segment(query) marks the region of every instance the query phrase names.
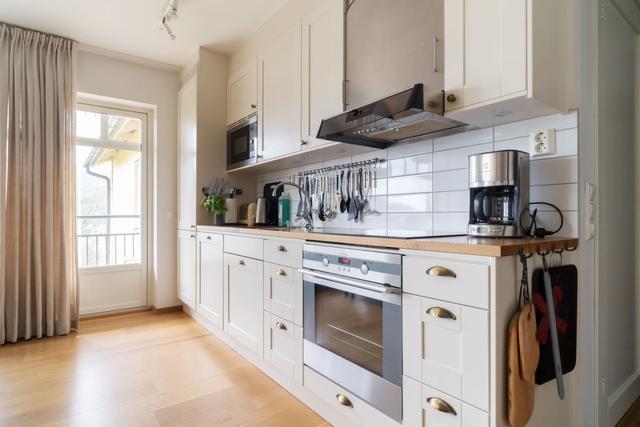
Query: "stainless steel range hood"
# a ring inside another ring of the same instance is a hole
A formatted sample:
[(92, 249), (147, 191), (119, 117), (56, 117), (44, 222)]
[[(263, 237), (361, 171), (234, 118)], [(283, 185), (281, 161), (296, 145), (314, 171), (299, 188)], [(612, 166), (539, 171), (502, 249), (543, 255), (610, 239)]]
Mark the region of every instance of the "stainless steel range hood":
[(435, 133), (442, 134), (448, 131), (454, 131), (463, 128), (465, 124), (425, 110), (424, 105), (423, 84), (417, 84), (411, 88), (397, 93), (363, 106), (321, 121), (317, 137), (323, 139), (378, 148), (385, 148), (391, 143), (424, 137)]
[(345, 112), (323, 120), (317, 133), (318, 138), (380, 148), (384, 148), (394, 142), (466, 130), (466, 124), (444, 117), (444, 58), (443, 45), (444, 21), (444, 0), (348, 0), (346, 4), (345, 21)]

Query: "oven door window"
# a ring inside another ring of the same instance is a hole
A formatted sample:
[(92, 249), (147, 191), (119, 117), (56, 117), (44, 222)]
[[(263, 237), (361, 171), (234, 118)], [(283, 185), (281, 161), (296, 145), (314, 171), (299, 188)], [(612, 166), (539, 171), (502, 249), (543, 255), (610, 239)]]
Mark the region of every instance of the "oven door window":
[(227, 142), (228, 164), (235, 164), (248, 160), (251, 156), (250, 149), (250, 139), (251, 137), (250, 126), (246, 126), (229, 133), (227, 137)]
[(400, 385), (402, 375), (401, 306), (372, 298), (321, 285), (304, 282), (305, 314), (305, 339), (369, 371), (394, 383)]

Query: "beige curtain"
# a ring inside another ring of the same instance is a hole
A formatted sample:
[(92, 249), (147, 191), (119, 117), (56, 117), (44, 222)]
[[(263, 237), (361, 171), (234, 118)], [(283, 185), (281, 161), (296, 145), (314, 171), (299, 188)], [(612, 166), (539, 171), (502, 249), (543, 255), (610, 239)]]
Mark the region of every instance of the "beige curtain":
[(0, 295), (0, 343), (13, 342), (19, 339), (67, 334), (77, 326), (78, 312), (76, 255), (75, 250), (75, 57), (76, 43), (70, 40), (0, 23)]

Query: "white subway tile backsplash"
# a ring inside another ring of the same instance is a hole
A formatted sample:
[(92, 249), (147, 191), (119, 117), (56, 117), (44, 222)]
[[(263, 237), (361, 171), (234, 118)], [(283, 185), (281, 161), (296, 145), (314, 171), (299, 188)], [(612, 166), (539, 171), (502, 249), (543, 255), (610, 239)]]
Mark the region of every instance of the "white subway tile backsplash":
[(413, 193), (432, 192), (432, 174), (425, 174), (423, 175), (414, 175), (389, 178), (387, 180), (387, 190), (388, 194), (404, 194)]
[(433, 174), (433, 192), (452, 191), (468, 190), (468, 169), (457, 169), (459, 170), (437, 172)]
[(429, 154), (417, 155), (389, 160), (387, 166), (387, 173), (388, 177), (426, 173), (432, 172), (432, 155), (430, 152)]
[(434, 142), (434, 151), (438, 151), (447, 150), (485, 143), (493, 142), (493, 128), (486, 128), (457, 134), (435, 139)]
[(493, 143), (488, 143), (486, 144), (475, 145), (456, 149), (440, 151), (434, 153), (434, 171), (442, 171), (447, 170), (468, 168), (468, 157), (474, 154), (493, 151)]
[[(335, 160), (320, 162), (308, 166), (269, 173), (258, 177), (257, 188), (260, 196), (265, 182), (281, 181), (300, 171), (376, 158), (388, 160), (379, 166), (377, 174), (377, 188), (371, 192), (369, 207), (378, 213), (363, 216), (359, 222), (347, 221), (347, 214), (339, 214), (334, 220), (322, 222), (316, 219), (316, 225), (320, 227), (369, 229), (432, 231), (465, 234), (467, 229), (469, 200), (468, 183), (468, 155), (495, 150), (514, 149), (529, 152), (529, 134), (542, 129), (556, 129), (557, 152), (553, 155), (531, 158), (531, 201), (547, 201), (557, 205), (563, 210), (566, 219), (561, 235), (578, 235), (578, 147), (577, 112), (567, 114), (560, 114), (433, 139), (392, 145), (387, 150), (379, 150)], [(550, 207), (538, 206), (539, 225), (549, 229), (555, 228), (559, 223), (558, 215)], [(291, 199), (292, 219), (297, 208), (298, 192), (292, 188), (286, 190)]]
[(468, 189), (463, 191), (450, 191), (433, 193), (433, 212), (469, 212), (469, 193)]

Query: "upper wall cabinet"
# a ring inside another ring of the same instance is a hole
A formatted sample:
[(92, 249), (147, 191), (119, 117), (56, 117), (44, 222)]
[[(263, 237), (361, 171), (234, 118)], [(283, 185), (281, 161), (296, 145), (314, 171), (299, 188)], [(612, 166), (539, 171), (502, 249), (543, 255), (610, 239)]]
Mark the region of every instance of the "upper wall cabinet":
[(194, 76), (180, 91), (178, 97), (178, 120), (179, 124), (178, 165), (179, 172), (178, 197), (178, 228), (182, 230), (195, 230), (197, 221), (196, 217), (197, 183), (196, 168), (197, 164), (197, 78)]
[(258, 67), (259, 71), (258, 88), (259, 119), (258, 124), (260, 130), (261, 159), (269, 159), (289, 154), (297, 150), (300, 143), (301, 125), (301, 22), (297, 21), (287, 28), (275, 39), (261, 51), (258, 57)]
[(253, 60), (228, 78), (227, 83), (227, 125), (232, 124), (256, 112), (257, 110), (258, 85), (257, 64), (257, 60)]
[(563, 11), (554, 0), (446, 0), (445, 5), (445, 98), (447, 115), (477, 125), (489, 125), (496, 122), (496, 117), (508, 122), (528, 117), (555, 112), (566, 109), (566, 97), (565, 78), (566, 68), (564, 51), (566, 26)]
[(302, 19), (302, 137), (300, 143), (301, 149), (309, 148), (329, 141), (317, 139), (316, 136), (322, 119), (335, 115), (343, 111), (344, 48), (344, 6), (342, 0), (326, 0), (319, 3), (315, 9)]

